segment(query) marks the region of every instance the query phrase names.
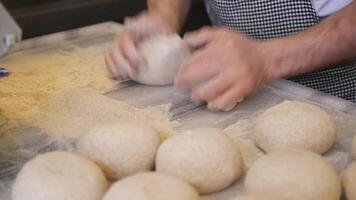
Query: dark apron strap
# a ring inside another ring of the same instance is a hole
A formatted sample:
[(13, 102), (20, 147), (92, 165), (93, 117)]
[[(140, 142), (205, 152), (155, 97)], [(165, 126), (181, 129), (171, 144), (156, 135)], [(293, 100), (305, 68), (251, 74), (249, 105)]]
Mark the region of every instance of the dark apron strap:
[[(319, 23), (320, 19), (317, 15), (312, 5), (310, 0), (205, 0), (207, 11), (213, 24), (219, 26), (226, 26), (246, 34), (251, 37), (259, 40), (263, 40), (287, 36), (303, 30)], [(324, 70), (306, 74), (291, 78), (294, 81), (315, 89), (352, 101), (356, 102), (356, 63), (349, 63), (351, 64), (340, 65)]]

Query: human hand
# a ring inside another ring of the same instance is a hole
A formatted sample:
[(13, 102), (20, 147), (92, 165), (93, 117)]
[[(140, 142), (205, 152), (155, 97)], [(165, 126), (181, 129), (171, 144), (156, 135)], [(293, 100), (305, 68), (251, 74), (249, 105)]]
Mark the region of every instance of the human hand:
[(192, 87), (192, 99), (200, 101), (207, 101), (209, 109), (216, 110), (231, 110), (244, 97), (250, 94), (257, 89), (263, 84), (276, 78), (276, 77), (267, 66), (265, 61), (267, 54), (264, 50), (263, 43), (248, 38), (242, 35), (237, 32), (231, 31), (225, 28), (203, 28), (203, 29), (185, 35), (184, 40), (193, 48), (199, 48), (181, 67), (174, 84), (179, 88), (188, 87)]
[(176, 27), (167, 18), (157, 14), (146, 11), (134, 17), (125, 19), (124, 28), (115, 42), (112, 48), (106, 53), (105, 58), (106, 65), (115, 78), (121, 80), (125, 80), (133, 77), (137, 75), (137, 67), (145, 63), (145, 60), (142, 55), (138, 52), (137, 47), (138, 44), (149, 37), (156, 34), (168, 34), (176, 32)]

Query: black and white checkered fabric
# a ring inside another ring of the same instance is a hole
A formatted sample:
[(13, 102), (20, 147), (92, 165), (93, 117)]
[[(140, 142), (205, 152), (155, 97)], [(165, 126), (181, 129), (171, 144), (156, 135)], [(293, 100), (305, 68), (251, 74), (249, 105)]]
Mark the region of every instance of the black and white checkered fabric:
[[(321, 22), (312, 5), (310, 0), (205, 0), (207, 11), (213, 24), (228, 27), (246, 34), (249, 36), (259, 40), (263, 40), (287, 36), (303, 30)], [(351, 101), (356, 102), (356, 63), (340, 65), (324, 70), (310, 73), (291, 78), (294, 81), (307, 86)]]

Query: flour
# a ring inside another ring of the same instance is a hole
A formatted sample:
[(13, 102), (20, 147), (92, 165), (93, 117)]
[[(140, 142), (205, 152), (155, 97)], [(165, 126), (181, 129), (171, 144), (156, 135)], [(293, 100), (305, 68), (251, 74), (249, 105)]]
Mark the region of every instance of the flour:
[(107, 45), (100, 45), (87, 48), (55, 49), (41, 50), (41, 52), (29, 51), (23, 51), (12, 54), (5, 59), (0, 64), (8, 69), (12, 73), (8, 77), (0, 79), (0, 128), (12, 128), (21, 125), (29, 125), (34, 117), (37, 113), (40, 105), (44, 103), (48, 97), (53, 95), (63, 90), (73, 88), (85, 88), (94, 89), (101, 92), (107, 92), (117, 88), (117, 81), (111, 79), (106, 69), (103, 57), (103, 53), (107, 49)]
[(143, 123), (152, 125), (160, 134), (163, 139), (175, 133), (175, 123), (170, 121), (167, 114), (163, 114), (161, 111), (149, 108), (146, 109), (142, 109), (131, 106), (124, 102), (115, 100), (90, 90), (72, 89), (74, 90), (67, 90), (54, 96), (49, 98), (46, 104), (42, 106), (39, 113), (35, 118), (35, 125), (37, 126), (54, 138), (77, 138), (84, 134), (88, 131), (88, 128), (106, 123), (125, 122), (135, 123), (138, 126)]

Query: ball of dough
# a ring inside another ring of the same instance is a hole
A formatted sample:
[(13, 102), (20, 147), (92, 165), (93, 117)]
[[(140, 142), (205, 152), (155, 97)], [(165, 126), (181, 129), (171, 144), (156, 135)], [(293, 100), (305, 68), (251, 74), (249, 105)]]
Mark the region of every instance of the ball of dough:
[(192, 186), (180, 179), (169, 175), (157, 173), (149, 172), (143, 172), (130, 177), (128, 177), (114, 184), (107, 193), (103, 199), (104, 200), (199, 200), (200, 198), (197, 192)]
[(284, 150), (272, 152), (262, 157), (254, 163), (247, 174), (245, 181), (246, 190), (250, 193), (258, 194), (262, 195), (267, 194), (279, 197), (282, 199), (293, 200), (339, 200), (341, 195), (341, 184), (337, 173), (333, 166), (322, 157), (319, 155), (310, 151), (293, 149), (291, 150)]
[(197, 129), (177, 135), (171, 137), (164, 142), (159, 148), (156, 159), (156, 167), (157, 171), (175, 175), (187, 181), (197, 188), (200, 193), (208, 193), (220, 190), (228, 186), (238, 179), (242, 173), (242, 166), (241, 157), (238, 149), (232, 140), (220, 130), (216, 129)]
[(336, 128), (332, 119), (329, 114), (317, 106), (302, 102), (294, 101), (284, 101), (284, 102), (268, 109), (258, 118), (255, 126), (254, 139), (258, 146), (267, 152), (287, 148), (300, 148), (316, 152), (317, 153), (323, 153), (329, 150), (336, 141)]
[(12, 193), (12, 200), (84, 200), (100, 200), (104, 195), (108, 187), (108, 183), (103, 173), (95, 163), (79, 155), (66, 152), (53, 152), (41, 155), (26, 163), (18, 175), (13, 186)]
[(171, 35), (160, 35), (154, 36), (150, 38), (139, 44), (138, 48), (140, 53), (142, 54), (146, 61), (146, 64), (138, 67), (138, 75), (134, 77), (130, 77), (134, 80), (140, 83), (150, 85), (168, 85), (173, 83), (176, 75), (183, 61), (190, 56), (190, 49), (176, 33)]
[(353, 139), (352, 146), (352, 150), (354, 158), (356, 159), (356, 134)]
[(110, 180), (116, 180), (138, 172), (151, 170), (153, 167), (156, 153), (160, 143), (160, 135), (152, 127), (145, 125), (136, 126), (135, 124), (127, 123), (110, 123), (91, 129), (89, 133), (80, 138), (77, 144), (77, 151), (81, 154), (95, 161), (103, 170)]
[(342, 177), (342, 182), (346, 196), (348, 200), (356, 200), (356, 162), (353, 162), (344, 173)]

